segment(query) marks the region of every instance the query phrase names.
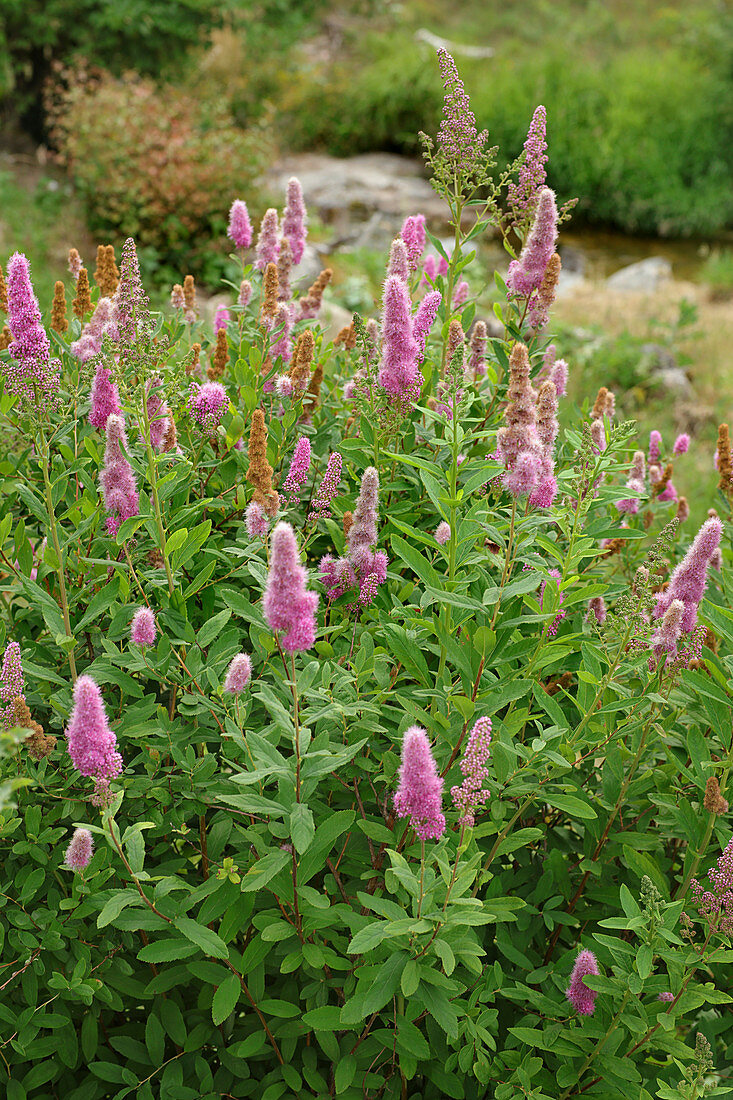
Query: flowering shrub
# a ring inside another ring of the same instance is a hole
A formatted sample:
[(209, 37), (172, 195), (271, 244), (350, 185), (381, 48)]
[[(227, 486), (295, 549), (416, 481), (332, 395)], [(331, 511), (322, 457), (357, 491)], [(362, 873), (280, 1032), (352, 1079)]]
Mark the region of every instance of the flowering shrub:
[(165, 263), (199, 267), (213, 235), (223, 228), (223, 212), (239, 188), (251, 186), (258, 177), (266, 155), (265, 133), (234, 127), (224, 106), (197, 102), (191, 95), (168, 86), (157, 87), (152, 81), (133, 76), (116, 79), (108, 74), (66, 74), (66, 82), (57, 83), (49, 103), (53, 140), (87, 207), (91, 228), (116, 238), (134, 236), (138, 245), (153, 249)]
[[(381, 319), (358, 317), (329, 344), (316, 319), (329, 271), (299, 300), (290, 295), (290, 274), (308, 228), (299, 184), (290, 182), (285, 215), (272, 208), (255, 236), (243, 199), (232, 207), (229, 233), (243, 277), (214, 333), (197, 320), (193, 280), (174, 289), (170, 314), (150, 312), (132, 239), (125, 244), (117, 280), (100, 277), (91, 314), (45, 328), (22, 254), (7, 263), (8, 348), (3, 352), (1, 409), (12, 444), (0, 465), (3, 661), (0, 681), (3, 732), (0, 1055), (9, 1098), (415, 1097), (694, 1097), (726, 1094), (728, 974), (733, 917), (733, 845), (728, 824), (733, 624), (724, 582), (733, 461), (727, 424), (718, 433), (719, 500), (697, 534), (671, 477), (690, 440), (637, 439), (632, 424), (616, 422), (614, 396), (606, 387), (583, 410), (562, 408), (570, 363), (558, 360), (546, 326), (558, 274), (556, 197), (545, 185), (543, 112), (536, 113), (524, 157), (499, 176), (450, 56), (440, 53), (447, 98), (443, 127), (425, 151), (456, 231), (450, 255), (415, 214), (390, 252)], [(491, 222), (503, 234), (511, 261), (496, 337), (474, 313), (470, 244)]]

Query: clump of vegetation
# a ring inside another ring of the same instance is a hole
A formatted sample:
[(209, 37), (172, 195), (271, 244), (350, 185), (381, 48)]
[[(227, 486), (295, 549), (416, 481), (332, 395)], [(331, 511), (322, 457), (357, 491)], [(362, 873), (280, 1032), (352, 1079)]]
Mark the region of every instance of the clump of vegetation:
[[(13, 442), (0, 466), (1, 635), (0, 706), (2, 981), (0, 1072), (11, 1100), (202, 1097), (554, 1097), (629, 1095), (695, 1098), (725, 1094), (733, 870), (729, 817), (733, 620), (726, 591), (733, 467), (728, 425), (720, 424), (717, 451), (719, 491), (698, 531), (673, 483), (691, 439), (640, 441), (633, 423), (620, 421), (610, 383), (580, 409), (563, 409), (574, 365), (550, 341), (562, 213), (546, 180), (544, 111), (535, 111), (522, 155), (500, 173), (450, 55), (439, 54), (447, 102), (436, 140), (423, 139), (437, 190), (448, 204), (455, 243), (448, 253), (415, 211), (389, 249), (380, 319), (358, 315), (330, 342), (317, 321), (330, 269), (303, 295), (291, 291), (307, 235), (306, 212), (298, 179), (289, 181), (285, 209), (266, 211), (256, 240), (245, 201), (232, 204), (228, 232), (239, 276), (212, 327), (198, 320), (194, 279), (173, 287), (169, 313), (151, 311), (132, 238), (118, 259), (102, 248), (90, 283), (77, 253), (44, 325), (23, 254), (8, 259), (0, 286), (8, 333), (0, 358), (0, 413)], [(511, 261), (491, 318), (476, 316), (473, 242), (490, 229), (499, 230)]]

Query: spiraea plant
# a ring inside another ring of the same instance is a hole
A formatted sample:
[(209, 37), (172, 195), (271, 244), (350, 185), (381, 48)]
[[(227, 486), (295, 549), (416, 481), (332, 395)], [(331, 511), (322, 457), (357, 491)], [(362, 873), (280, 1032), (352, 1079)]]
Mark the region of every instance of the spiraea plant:
[[(254, 230), (243, 198), (232, 203), (228, 232), (241, 273), (213, 327), (198, 316), (194, 278), (182, 270), (165, 314), (151, 311), (133, 240), (98, 253), (98, 274), (72, 317), (83, 259), (72, 253), (69, 284), (40, 309), (22, 253), (6, 262), (8, 345), (0, 354), (2, 430), (0, 784), (0, 1079), (9, 1100), (293, 1098), (685, 1098), (727, 1094), (733, 874), (729, 817), (733, 619), (725, 586), (731, 494), (727, 426), (719, 438), (720, 493), (698, 532), (672, 480), (690, 440), (641, 442), (607, 387), (575, 407), (566, 395), (569, 369), (551, 341), (551, 313), (559, 270), (557, 200), (545, 182), (545, 109), (536, 109), (522, 158), (499, 175), (451, 57), (441, 53), (447, 111), (428, 158), (455, 232), (450, 255), (415, 211), (388, 252), (382, 303), (329, 341), (318, 317), (330, 269), (308, 287), (298, 277), (308, 222), (299, 181)], [(492, 230), (503, 235), (510, 260), (493, 317), (478, 317), (471, 241)]]

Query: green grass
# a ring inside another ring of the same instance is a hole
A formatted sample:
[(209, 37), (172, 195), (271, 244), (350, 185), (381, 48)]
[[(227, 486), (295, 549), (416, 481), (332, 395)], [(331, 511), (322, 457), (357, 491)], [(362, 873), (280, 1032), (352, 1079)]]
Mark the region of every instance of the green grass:
[(77, 247), (85, 261), (94, 268), (91, 239), (84, 223), (82, 208), (69, 183), (56, 173), (33, 168), (13, 169), (0, 169), (0, 260), (5, 268), (8, 257), (15, 251), (21, 251), (29, 258), (34, 287), (43, 310), (48, 310), (53, 294), (54, 281), (68, 278), (66, 263), (69, 247)]

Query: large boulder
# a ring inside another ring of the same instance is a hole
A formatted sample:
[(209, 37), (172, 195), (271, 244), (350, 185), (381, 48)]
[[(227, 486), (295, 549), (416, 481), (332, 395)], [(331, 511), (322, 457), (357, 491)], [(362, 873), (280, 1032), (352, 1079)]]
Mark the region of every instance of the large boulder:
[(608, 287), (614, 290), (641, 293), (653, 293), (672, 278), (672, 268), (670, 262), (662, 256), (652, 256), (622, 268), (614, 273), (606, 280)]

